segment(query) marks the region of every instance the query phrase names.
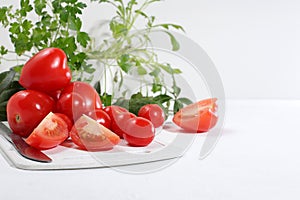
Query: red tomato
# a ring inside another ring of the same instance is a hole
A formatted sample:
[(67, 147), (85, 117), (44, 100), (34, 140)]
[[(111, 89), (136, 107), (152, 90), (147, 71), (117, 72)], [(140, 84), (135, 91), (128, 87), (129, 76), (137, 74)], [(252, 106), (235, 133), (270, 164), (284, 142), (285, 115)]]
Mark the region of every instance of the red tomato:
[(66, 122), (61, 118), (55, 114), (54, 115), (51, 111), (41, 122), (34, 130), (25, 141), (28, 144), (38, 149), (49, 149), (55, 147), (60, 144), (68, 138), (68, 128)]
[(68, 85), (71, 80), (71, 73), (69, 68), (67, 64), (67, 59), (66, 55), (63, 50), (56, 48), (47, 48), (42, 50), (36, 54), (26, 63), (22, 69), (21, 75), (19, 81), (22, 86), (28, 89), (38, 90), (46, 93), (56, 91), (61, 89)]
[(56, 112), (62, 113), (68, 116), (73, 122), (75, 121), (84, 114), (91, 116), (92, 116), (95, 111), (101, 109), (102, 107), (102, 103), (100, 98), (97, 92), (92, 86), (87, 83), (77, 81), (70, 84), (63, 90), (56, 105)]
[(127, 121), (127, 125), (125, 129), (125, 132), (123, 136), (130, 146), (146, 146), (152, 142), (154, 138), (155, 134), (155, 129), (152, 123), (148, 120), (144, 118), (140, 117), (135, 117), (128, 120)]
[(153, 123), (154, 127), (157, 128), (162, 126), (165, 120), (165, 114), (163, 110), (159, 105), (155, 104), (148, 104), (141, 107), (138, 113), (138, 116), (141, 117), (145, 118), (149, 120)]
[(111, 120), (109, 116), (105, 111), (101, 110), (97, 110), (93, 112), (88, 115), (95, 120), (100, 124), (104, 126), (109, 129), (111, 129)]
[(114, 105), (110, 106), (108, 106), (104, 108), (104, 111), (110, 116), (111, 122), (111, 130), (115, 133), (121, 138), (123, 138), (124, 131), (127, 124), (127, 120), (131, 119), (131, 118), (135, 117), (135, 115), (131, 113), (126, 109), (122, 107)]
[(108, 106), (102, 109), (109, 115), (109, 116), (113, 118), (114, 113), (117, 112), (117, 113), (122, 112), (129, 112), (128, 110), (122, 107), (115, 105), (110, 105), (112, 106)]
[(62, 91), (63, 90), (57, 90), (55, 91), (47, 92), (48, 96), (49, 94), (56, 102), (58, 100)]
[(95, 151), (108, 150), (113, 148), (113, 146), (114, 146), (120, 142), (120, 138), (115, 134), (111, 131), (91, 118), (85, 115), (84, 115), (78, 119), (75, 123), (71, 131), (70, 135), (73, 142), (78, 146), (83, 149), (85, 149), (89, 151)]
[(218, 118), (216, 114), (217, 105), (216, 103), (217, 99), (215, 98), (211, 98), (213, 99), (206, 99), (193, 104), (187, 106), (183, 108), (176, 113), (173, 118), (173, 122), (180, 127), (188, 131), (193, 132), (201, 133), (202, 132), (207, 132), (207, 131), (215, 126)]
[(13, 132), (23, 137), (27, 137), (42, 120), (49, 112), (53, 110), (55, 103), (53, 99), (49, 96), (43, 93), (37, 91), (31, 90), (24, 90), (14, 94), (9, 100), (7, 106), (7, 117), (9, 125)]
[(60, 113), (54, 113), (55, 115), (60, 117), (61, 118), (66, 122), (68, 129), (68, 131), (71, 131), (73, 124), (73, 123), (69, 118), (67, 115)]

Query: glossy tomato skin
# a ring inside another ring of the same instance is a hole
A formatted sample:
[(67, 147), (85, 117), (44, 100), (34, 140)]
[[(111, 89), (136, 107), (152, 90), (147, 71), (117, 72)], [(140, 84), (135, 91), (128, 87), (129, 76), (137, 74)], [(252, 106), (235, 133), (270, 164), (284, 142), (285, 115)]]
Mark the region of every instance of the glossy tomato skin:
[(128, 110), (120, 106), (114, 105), (109, 105), (111, 106), (107, 106), (104, 108), (103, 109), (112, 119), (113, 117), (113, 116), (115, 113), (116, 111), (117, 113), (124, 112), (129, 112)]
[(126, 109), (122, 107), (114, 105), (112, 105), (104, 108), (104, 110), (109, 116), (111, 120), (111, 130), (115, 133), (121, 138), (123, 138), (123, 137), (127, 123), (128, 120), (135, 117), (136, 116), (132, 113), (131, 113)]
[(195, 103), (187, 106), (181, 109), (174, 115), (173, 120), (174, 123), (185, 130), (190, 132), (193, 133), (200, 133), (209, 131), (209, 130), (215, 126), (218, 120), (217, 114), (216, 113), (217, 109), (216, 98), (213, 98), (209, 99), (205, 99)]
[(150, 144), (153, 140), (155, 135), (155, 129), (152, 123), (148, 120), (144, 118), (140, 117), (135, 117), (133, 118), (132, 118), (127, 121), (127, 125), (125, 129), (125, 132), (123, 136), (130, 146), (146, 146)]
[(60, 144), (68, 138), (69, 134), (68, 128), (66, 123), (62, 118), (57, 115), (50, 112), (40, 123), (33, 131), (25, 141), (25, 142), (31, 146), (42, 150), (49, 149), (55, 147)]
[(68, 129), (68, 131), (71, 131), (73, 124), (73, 123), (69, 118), (67, 115), (60, 113), (54, 113), (55, 115), (61, 118), (66, 122)]
[(56, 112), (62, 113), (68, 116), (73, 122), (75, 121), (84, 114), (91, 116), (93, 116), (96, 110), (102, 109), (102, 103), (100, 98), (97, 92), (92, 86), (87, 83), (77, 81), (71, 83), (66, 87), (64, 89), (61, 93), (59, 98), (56, 104)]
[(114, 146), (120, 142), (120, 138), (115, 134), (111, 131), (91, 118), (85, 115), (84, 115), (78, 119), (75, 123), (70, 133), (71, 138), (74, 143), (82, 149), (84, 149), (90, 151), (98, 151), (109, 150), (113, 148)]
[(109, 115), (103, 110), (97, 109), (99, 110), (95, 110), (95, 111), (88, 114), (91, 118), (95, 120), (100, 124), (104, 126), (109, 129), (111, 129), (111, 120)]
[(52, 111), (55, 105), (54, 101), (51, 97), (44, 93), (32, 90), (24, 90), (14, 94), (9, 100), (7, 106), (7, 113), (8, 123), (13, 132), (23, 137), (27, 137), (42, 120), (48, 113)]
[(165, 120), (165, 114), (163, 110), (159, 105), (155, 104), (147, 104), (143, 106), (142, 106), (139, 111), (138, 114), (139, 117), (141, 117), (145, 118), (149, 120), (153, 123), (154, 127), (157, 128), (162, 126)]
[(71, 72), (67, 64), (67, 59), (66, 55), (63, 50), (56, 48), (47, 48), (42, 50), (36, 54), (26, 63), (22, 69), (21, 75), (19, 81), (20, 84), (27, 89), (38, 90), (47, 93), (52, 93), (63, 88), (70, 83), (72, 77)]

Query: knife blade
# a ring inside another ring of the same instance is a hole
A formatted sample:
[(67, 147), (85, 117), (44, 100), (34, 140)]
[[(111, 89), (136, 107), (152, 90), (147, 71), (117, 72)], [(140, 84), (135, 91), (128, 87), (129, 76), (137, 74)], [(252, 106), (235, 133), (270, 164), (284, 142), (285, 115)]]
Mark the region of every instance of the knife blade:
[(3, 135), (6, 140), (10, 142), (17, 151), (19, 154), (28, 159), (35, 161), (46, 163), (48, 163), (52, 161), (52, 159), (50, 158), (45, 154), (39, 150), (33, 147), (32, 147), (25, 142), (22, 137), (12, 132), (5, 124), (0, 121), (0, 134)]

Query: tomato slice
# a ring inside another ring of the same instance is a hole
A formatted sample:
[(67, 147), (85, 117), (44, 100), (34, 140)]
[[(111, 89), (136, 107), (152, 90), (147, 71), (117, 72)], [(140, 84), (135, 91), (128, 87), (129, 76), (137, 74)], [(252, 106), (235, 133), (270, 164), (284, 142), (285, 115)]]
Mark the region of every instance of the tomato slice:
[(109, 150), (113, 148), (113, 146), (114, 146), (120, 142), (120, 137), (108, 129), (104, 126), (100, 124), (95, 120), (85, 115), (84, 115), (78, 119), (75, 123), (70, 133), (71, 138), (74, 143), (82, 149), (84, 149), (90, 151), (94, 151)]
[(206, 132), (215, 126), (217, 122), (218, 118), (216, 114), (217, 109), (216, 98), (212, 98), (208, 99), (205, 99), (200, 101), (193, 104), (191, 104), (181, 109), (174, 115), (173, 120), (174, 123), (185, 130), (192, 132), (200, 133), (202, 132)]
[(49, 149), (55, 147), (60, 144), (67, 139), (68, 135), (68, 128), (66, 123), (62, 118), (51, 112), (40, 122), (40, 123), (33, 131), (25, 141), (28, 144), (38, 149)]

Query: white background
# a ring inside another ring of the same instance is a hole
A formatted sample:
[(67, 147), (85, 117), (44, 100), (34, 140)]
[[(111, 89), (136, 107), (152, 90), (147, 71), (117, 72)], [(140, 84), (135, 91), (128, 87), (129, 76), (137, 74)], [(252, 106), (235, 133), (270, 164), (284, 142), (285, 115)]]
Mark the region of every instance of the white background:
[[(294, 0), (166, 0), (148, 9), (150, 13), (157, 16), (159, 22), (167, 22), (178, 23), (185, 27), (186, 35), (195, 41), (204, 49), (214, 62), (222, 78), (228, 103), (226, 109), (226, 118), (221, 138), (212, 153), (205, 160), (199, 160), (199, 153), (206, 134), (198, 134), (197, 139), (185, 155), (173, 165), (163, 170), (151, 174), (139, 175), (120, 173), (110, 169), (105, 169), (53, 171), (30, 171), (18, 170), (8, 165), (4, 157), (0, 156), (0, 183), (2, 199), (86, 199), (124, 199), (128, 200), (193, 199), (215, 200), (266, 199), (280, 200), (291, 199), (299, 199), (300, 171), (299, 120), (300, 104), (300, 81), (299, 77), (300, 51), (300, 1)], [(88, 9), (84, 14), (87, 30), (98, 19), (105, 19), (113, 15), (110, 6), (93, 6)], [(17, 0), (1, 0), (0, 5), (6, 3), (17, 2)], [(7, 42), (4, 35), (0, 32), (1, 42)], [(290, 99), (299, 99), (294, 102)]]
[(299, 55), (300, 49), (300, 2), (296, 0), (192, 0), (181, 1), (180, 0), (167, 0), (154, 12), (164, 21), (173, 21), (182, 24), (186, 29), (187, 35), (199, 44), (204, 48), (215, 64), (223, 80), (227, 97), (232, 98), (300, 98), (300, 90), (298, 86), (300, 82), (299, 76), (300, 72), (300, 59)]
[[(166, 22), (177, 23), (183, 26), (186, 31), (186, 35), (196, 42), (204, 49), (214, 62), (222, 78), (225, 89), (227, 99), (261, 98), (300, 99), (300, 81), (299, 77), (300, 71), (300, 58), (298, 55), (300, 51), (300, 2), (296, 0), (179, 0), (166, 0), (155, 4), (147, 11), (157, 17), (158, 22)], [(84, 12), (84, 29), (89, 30), (92, 25), (99, 20), (108, 19), (112, 16), (113, 12), (109, 5), (103, 5), (100, 7), (95, 3)], [(8, 43), (8, 38), (1, 30), (1, 43)], [(1, 1), (0, 5), (10, 3), (16, 4), (17, 0), (12, 0), (8, 1)]]

